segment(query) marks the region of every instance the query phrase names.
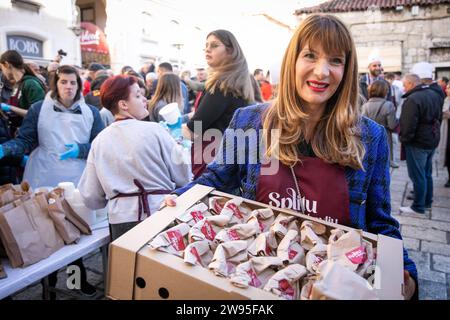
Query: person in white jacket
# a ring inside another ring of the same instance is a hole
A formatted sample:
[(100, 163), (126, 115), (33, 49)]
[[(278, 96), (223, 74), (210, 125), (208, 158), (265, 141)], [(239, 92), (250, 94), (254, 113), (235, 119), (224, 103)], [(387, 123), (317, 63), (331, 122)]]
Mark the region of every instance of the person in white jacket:
[(146, 104), (146, 99), (141, 92), (135, 78), (124, 76), (115, 76), (105, 81), (101, 88), (100, 93), (102, 105), (113, 113), (116, 121), (102, 131), (93, 142), (88, 156), (86, 168), (81, 177), (78, 188), (86, 206), (92, 209), (100, 209), (108, 205), (108, 217), (110, 225), (111, 239), (115, 240), (148, 216), (158, 210), (164, 196), (173, 190), (188, 183), (191, 179), (191, 173), (190, 164), (183, 162), (183, 148), (173, 139), (169, 133), (156, 123), (140, 121), (148, 115)]

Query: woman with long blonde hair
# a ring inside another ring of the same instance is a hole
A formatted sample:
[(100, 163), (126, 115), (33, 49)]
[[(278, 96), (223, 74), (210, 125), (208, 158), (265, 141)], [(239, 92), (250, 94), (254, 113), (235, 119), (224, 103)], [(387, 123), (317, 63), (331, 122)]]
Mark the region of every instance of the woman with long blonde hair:
[[(331, 15), (315, 14), (304, 19), (290, 41), (282, 62), (278, 95), (272, 103), (246, 107), (236, 111), (222, 140), (222, 151), (209, 166), (205, 173), (190, 184), (174, 192), (180, 195), (195, 184), (212, 186), (223, 192), (236, 193), (245, 198), (265, 203), (277, 207), (292, 209), (327, 221), (374, 233), (401, 239), (398, 222), (391, 216), (389, 164), (389, 149), (384, 128), (360, 114), (358, 104), (357, 60), (354, 42), (348, 29), (339, 19)], [(417, 297), (417, 271), (415, 265), (404, 250), (405, 298)], [(177, 205), (172, 196), (166, 198), (166, 205)]]
[(181, 83), (180, 78), (176, 75), (172, 73), (167, 73), (162, 75), (158, 82), (155, 93), (151, 99), (148, 104), (149, 117), (150, 121), (157, 122), (165, 120), (159, 115), (159, 111), (166, 105), (174, 102), (178, 103), (179, 108), (183, 107), (182, 100)]
[[(223, 133), (227, 127), (235, 111), (240, 107), (246, 106), (254, 102), (254, 91), (251, 80), (246, 59), (240, 46), (237, 40), (232, 33), (226, 30), (216, 30), (208, 34), (206, 41), (205, 54), (206, 62), (210, 68), (208, 78), (205, 85), (205, 89), (202, 94), (195, 107), (195, 112), (193, 116), (183, 128), (183, 132), (186, 137), (194, 139), (194, 144), (192, 148), (192, 167), (195, 179), (205, 170), (206, 166), (209, 162), (203, 155), (203, 151), (211, 144), (213, 145), (208, 148), (212, 151), (210, 156), (215, 157), (215, 151), (218, 147), (220, 143), (219, 139), (208, 141), (203, 141), (202, 137), (207, 130), (215, 129)], [(197, 133), (193, 124), (201, 124), (201, 129)], [(195, 146), (201, 145), (200, 149)]]

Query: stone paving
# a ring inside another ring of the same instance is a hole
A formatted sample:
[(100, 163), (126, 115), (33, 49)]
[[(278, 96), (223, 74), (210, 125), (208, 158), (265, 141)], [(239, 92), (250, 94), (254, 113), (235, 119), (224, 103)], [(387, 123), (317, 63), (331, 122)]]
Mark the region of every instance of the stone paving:
[[(415, 214), (399, 214), (399, 206), (410, 205), (411, 201), (406, 199), (406, 195), (413, 188), (407, 174), (406, 162), (402, 161), (399, 168), (391, 170), (391, 185), (392, 213), (401, 225), (401, 232), (404, 238), (404, 245), (408, 250), (410, 256), (417, 266), (419, 277), (419, 299), (434, 300), (438, 299), (443, 300), (450, 299), (450, 188), (443, 187), (448, 178), (445, 169), (436, 170), (434, 167), (434, 200), (431, 212), (423, 215)], [(94, 299), (104, 299), (103, 290), (103, 279), (101, 274), (102, 266), (100, 252), (96, 252), (84, 258), (88, 271), (88, 281), (97, 287), (98, 293)], [(13, 296), (13, 299), (21, 300), (30, 299), (42, 299), (42, 284), (38, 283)], [(64, 289), (67, 276), (64, 269), (59, 271), (57, 288)], [(75, 297), (58, 294), (56, 299), (77, 299)]]

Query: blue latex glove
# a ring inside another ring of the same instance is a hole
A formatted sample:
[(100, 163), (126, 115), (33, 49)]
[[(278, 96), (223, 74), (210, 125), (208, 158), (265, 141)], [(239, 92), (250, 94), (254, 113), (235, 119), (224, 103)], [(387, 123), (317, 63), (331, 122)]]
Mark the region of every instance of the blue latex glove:
[(21, 162), (21, 167), (25, 167), (27, 162), (29, 158), (29, 156), (25, 155), (24, 155)]
[(11, 110), (11, 106), (7, 104), (3, 103), (0, 104), (1, 106), (1, 108), (3, 112), (10, 112)]
[(60, 154), (60, 160), (74, 159), (78, 157), (79, 153), (79, 149), (78, 144), (74, 143), (75, 144), (65, 144), (66, 149), (69, 149), (65, 152)]
[(4, 157), (4, 153), (2, 145), (0, 145), (0, 159)]
[(169, 131), (171, 134), (175, 139), (175, 140), (182, 139), (182, 119), (183, 118), (179, 117), (177, 122), (173, 124), (170, 124), (166, 123), (168, 128), (169, 128)]

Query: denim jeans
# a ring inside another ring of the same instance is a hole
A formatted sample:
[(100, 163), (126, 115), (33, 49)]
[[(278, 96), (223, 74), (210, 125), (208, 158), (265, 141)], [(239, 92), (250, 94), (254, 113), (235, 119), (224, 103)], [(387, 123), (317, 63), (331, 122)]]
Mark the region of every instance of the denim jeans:
[(436, 149), (422, 149), (406, 145), (405, 148), (408, 174), (413, 183), (414, 189), (414, 195), (415, 199), (411, 208), (417, 212), (424, 213), (426, 208), (430, 208), (432, 203), (433, 195), (432, 165), (432, 159)]

